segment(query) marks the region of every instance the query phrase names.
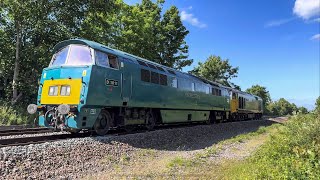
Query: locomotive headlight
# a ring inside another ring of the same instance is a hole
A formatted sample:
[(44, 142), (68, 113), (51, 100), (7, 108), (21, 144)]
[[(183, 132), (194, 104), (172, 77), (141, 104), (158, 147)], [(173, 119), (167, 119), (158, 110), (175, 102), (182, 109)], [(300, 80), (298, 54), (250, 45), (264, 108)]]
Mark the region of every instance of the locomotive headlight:
[(59, 105), (57, 109), (59, 113), (65, 115), (63, 114), (68, 114), (70, 111), (70, 106), (65, 104), (60, 104), (62, 105)]
[(49, 89), (49, 96), (57, 96), (58, 92), (58, 86), (50, 86)]
[(37, 105), (33, 104), (29, 104), (27, 108), (27, 110), (29, 114), (33, 114), (37, 112)]
[(71, 89), (69, 85), (63, 85), (65, 86), (61, 86), (60, 95), (63, 96), (70, 96)]

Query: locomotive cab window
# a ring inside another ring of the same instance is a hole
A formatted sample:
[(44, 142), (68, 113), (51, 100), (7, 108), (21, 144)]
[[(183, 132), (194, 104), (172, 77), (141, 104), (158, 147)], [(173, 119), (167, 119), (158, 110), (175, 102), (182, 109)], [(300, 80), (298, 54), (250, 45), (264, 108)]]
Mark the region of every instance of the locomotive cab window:
[(109, 62), (108, 55), (105, 53), (99, 51), (95, 51), (95, 59), (98, 65), (107, 67), (109, 66)]
[(118, 61), (117, 57), (111, 54), (108, 54), (109, 63), (110, 67), (115, 69), (119, 69), (118, 62)]
[(56, 52), (53, 56), (51, 62), (49, 66), (56, 66), (69, 65), (73, 66), (80, 65), (89, 65), (93, 64), (93, 61), (91, 55), (91, 51), (89, 47), (88, 46), (73, 44), (71, 45), (69, 45)]
[(99, 51), (96, 50), (95, 53), (95, 59), (98, 65), (106, 67), (114, 68), (115, 69), (119, 69), (118, 61), (117, 57), (111, 54), (109, 54)]

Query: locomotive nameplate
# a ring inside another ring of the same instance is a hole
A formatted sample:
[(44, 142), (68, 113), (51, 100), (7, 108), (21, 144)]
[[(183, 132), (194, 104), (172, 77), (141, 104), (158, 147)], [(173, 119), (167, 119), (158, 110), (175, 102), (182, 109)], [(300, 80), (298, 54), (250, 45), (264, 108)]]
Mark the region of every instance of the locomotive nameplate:
[(118, 86), (118, 81), (116, 80), (109, 79), (105, 79), (105, 84), (108, 86)]

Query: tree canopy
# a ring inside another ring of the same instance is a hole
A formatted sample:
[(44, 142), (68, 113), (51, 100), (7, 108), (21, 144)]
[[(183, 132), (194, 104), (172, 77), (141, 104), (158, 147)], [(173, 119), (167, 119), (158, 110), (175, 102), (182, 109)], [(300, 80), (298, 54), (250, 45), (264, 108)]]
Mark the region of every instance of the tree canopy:
[(285, 99), (284, 98), (280, 98), (278, 101), (270, 102), (267, 106), (268, 113), (274, 115), (279, 115), (281, 116), (286, 115), (290, 115), (295, 114), (298, 109), (296, 105), (293, 102), (292, 104)]
[(237, 67), (232, 67), (230, 64), (228, 59), (224, 59), (224, 61), (220, 56), (210, 55), (204, 63), (200, 62), (198, 64), (191, 72), (191, 73), (209, 80), (212, 81), (218, 82), (224, 85), (229, 86), (233, 86), (239, 89), (240, 87), (233, 84), (234, 83), (229, 83), (229, 80), (235, 77), (237, 77), (237, 75), (239, 68)]
[(266, 87), (265, 87), (258, 85), (253, 85), (252, 87), (247, 89), (246, 92), (260, 97), (263, 99), (263, 106), (266, 107), (267, 103), (268, 105), (270, 101), (271, 103), (271, 99), (270, 96), (269, 91), (267, 91)]
[(320, 114), (320, 96), (316, 99), (315, 106), (315, 111)]
[(1, 82), (0, 87), (5, 87), (4, 91), (6, 99), (13, 102), (20, 101), (26, 102), (35, 101), (37, 90), (37, 82), (43, 68), (47, 66), (51, 58), (51, 51), (55, 45), (60, 41), (76, 37), (92, 40), (159, 63), (173, 68), (180, 69), (191, 64), (192, 60), (188, 59), (188, 46), (185, 41), (185, 39), (189, 32), (182, 23), (177, 6), (172, 6), (165, 11), (163, 9), (164, 0), (159, 0), (155, 2), (151, 0), (143, 0), (140, 4), (130, 5), (125, 4), (122, 0), (99, 1), (83, 0), (85, 1), (72, 0), (68, 1), (58, 0), (44, 1), (22, 0), (2, 0), (0, 4), (0, 77), (7, 80)]

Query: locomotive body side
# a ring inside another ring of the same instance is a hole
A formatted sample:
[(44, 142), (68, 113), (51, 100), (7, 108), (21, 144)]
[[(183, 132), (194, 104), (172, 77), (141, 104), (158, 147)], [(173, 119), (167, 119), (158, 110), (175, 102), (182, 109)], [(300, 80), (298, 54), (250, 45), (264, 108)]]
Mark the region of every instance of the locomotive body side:
[(37, 105), (29, 105), (28, 110), (31, 113), (39, 112), (39, 126), (65, 129), (73, 132), (77, 132), (83, 129), (94, 130), (100, 135), (104, 135), (110, 128), (129, 127), (143, 125), (151, 129), (157, 124), (196, 122), (218, 122), (235, 119), (243, 116), (247, 118), (258, 118), (257, 114), (262, 114), (262, 107), (261, 98), (229, 88), (213, 82), (185, 73), (167, 67), (108, 47), (95, 42), (79, 39), (75, 39), (62, 42), (56, 45), (53, 57), (49, 67), (44, 69), (41, 77), (38, 95)]

